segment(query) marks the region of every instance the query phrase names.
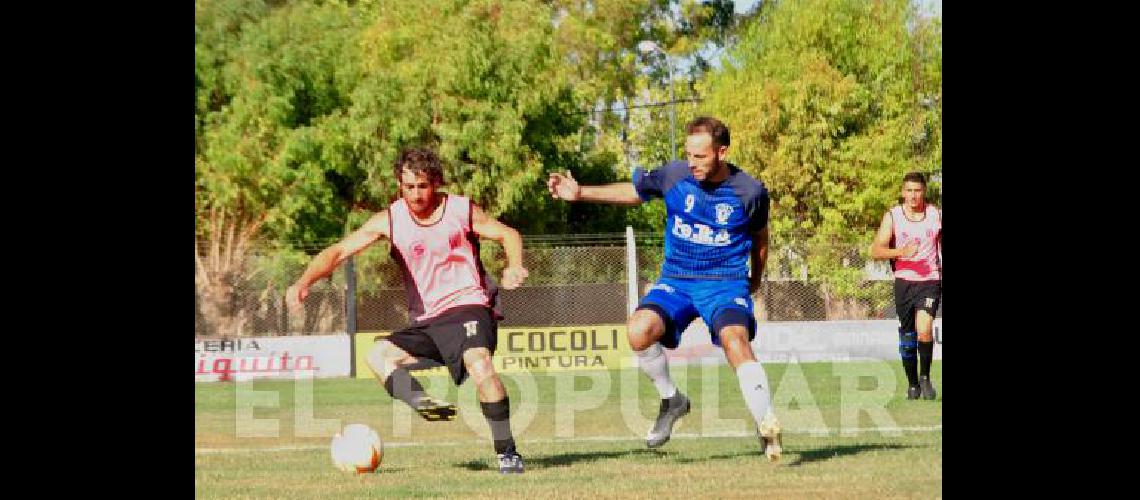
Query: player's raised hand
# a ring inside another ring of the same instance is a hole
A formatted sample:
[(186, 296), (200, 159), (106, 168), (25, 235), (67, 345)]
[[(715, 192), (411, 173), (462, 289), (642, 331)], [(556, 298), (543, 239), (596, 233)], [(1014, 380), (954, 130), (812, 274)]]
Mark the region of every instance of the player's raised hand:
[(526, 268), (520, 266), (518, 267), (508, 267), (503, 270), (502, 287), (503, 289), (512, 290), (520, 286), (525, 279), (529, 274)]
[(549, 177), (548, 182), (548, 189), (554, 199), (562, 199), (568, 201), (576, 201), (580, 198), (581, 188), (577, 181), (573, 178), (571, 173), (568, 170), (565, 175), (552, 172)]
[(309, 294), (309, 286), (302, 286), (298, 283), (296, 283), (287, 288), (286, 295), (287, 306), (291, 308), (298, 308), (301, 304)]

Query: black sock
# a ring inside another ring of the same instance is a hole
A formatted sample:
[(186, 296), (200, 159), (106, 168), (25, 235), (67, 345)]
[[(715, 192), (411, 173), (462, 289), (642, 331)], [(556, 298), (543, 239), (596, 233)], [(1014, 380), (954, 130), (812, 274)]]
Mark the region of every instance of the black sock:
[(505, 397), (501, 401), (489, 403), (481, 402), (480, 405), (483, 413), (487, 420), (491, 430), (496, 453), (500, 454), (509, 453), (517, 453), (513, 436), (511, 432), (509, 420), (509, 398)]
[(415, 409), (419, 401), (425, 394), (424, 389), (420, 383), (404, 368), (395, 368), (384, 382), (384, 387), (393, 398), (403, 401)]
[(900, 329), (899, 335), (900, 335), (899, 347), (900, 355), (905, 372), (908, 380), (909, 386), (913, 387), (918, 385), (918, 381), (917, 336), (916, 332), (905, 332)]
[(909, 386), (913, 387), (918, 386), (918, 368), (916, 359), (903, 359), (903, 365), (908, 381)]
[(931, 364), (933, 356), (933, 348), (934, 344), (933, 341), (927, 342), (919, 341), (918, 344), (919, 359), (922, 376), (929, 377)]

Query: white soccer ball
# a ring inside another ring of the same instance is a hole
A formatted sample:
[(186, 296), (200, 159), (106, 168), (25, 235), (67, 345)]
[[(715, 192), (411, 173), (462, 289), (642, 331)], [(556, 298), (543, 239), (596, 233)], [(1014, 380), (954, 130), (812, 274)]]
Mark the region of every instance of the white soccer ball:
[(365, 424), (349, 424), (339, 433), (334, 436), (331, 443), (331, 451), (333, 462), (337, 468), (349, 472), (366, 473), (376, 471), (381, 463), (383, 456), (383, 444), (379, 434)]

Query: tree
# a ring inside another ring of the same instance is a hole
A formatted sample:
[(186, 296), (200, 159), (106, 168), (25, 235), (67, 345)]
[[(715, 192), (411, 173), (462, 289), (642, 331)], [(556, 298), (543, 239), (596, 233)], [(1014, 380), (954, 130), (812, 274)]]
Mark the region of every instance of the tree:
[(280, 4), (196, 1), (196, 282), (205, 314), (215, 320), (222, 332), (241, 334), (243, 319), (234, 306), (234, 288), (254, 270), (243, 269), (255, 244), (287, 254), (277, 261), (295, 261), (295, 248), (312, 252), (337, 239), (394, 198), (396, 185), (391, 165), (400, 149), (409, 146), (432, 146), (444, 159), (450, 191), (469, 196), (493, 214), (535, 232), (557, 227), (558, 218), (532, 215), (551, 212), (543, 186), (547, 165), (598, 165), (576, 149), (584, 123), (567, 69), (556, 61), (551, 8), (543, 3), (494, 1), (393, 2), (378, 6), (337, 2), (285, 2)]
[(707, 90), (706, 111), (727, 121), (734, 135), (730, 159), (766, 182), (772, 196), (771, 223), (774, 247), (807, 258), (811, 274), (822, 278), (836, 291), (852, 280), (851, 270), (844, 271), (844, 262), (861, 262), (872, 235), (884, 211), (897, 200), (902, 175), (908, 171), (941, 172), (941, 21), (919, 18), (907, 0), (804, 0), (763, 3), (757, 18), (746, 27), (722, 71), (711, 74), (703, 86)]

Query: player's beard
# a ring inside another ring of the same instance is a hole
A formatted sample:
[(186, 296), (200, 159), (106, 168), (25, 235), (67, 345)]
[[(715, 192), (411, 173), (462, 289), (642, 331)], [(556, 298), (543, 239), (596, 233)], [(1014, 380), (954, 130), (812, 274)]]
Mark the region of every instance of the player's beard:
[(411, 210), (418, 218), (423, 219), (429, 218), (438, 206), (437, 200), (443, 198), (437, 194), (434, 194), (422, 202), (418, 202), (409, 200), (408, 203)]
[(711, 184), (721, 182), (719, 181), (713, 181), (709, 180), (719, 176), (722, 170), (727, 169), (727, 164), (717, 159), (712, 162), (703, 180), (699, 181), (703, 184)]

